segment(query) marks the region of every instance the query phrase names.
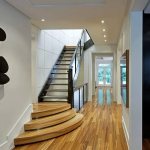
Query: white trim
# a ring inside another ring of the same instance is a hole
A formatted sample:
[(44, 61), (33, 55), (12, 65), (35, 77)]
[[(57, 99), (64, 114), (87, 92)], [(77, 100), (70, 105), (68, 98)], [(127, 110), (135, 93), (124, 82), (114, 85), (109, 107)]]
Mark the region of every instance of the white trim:
[(125, 121), (122, 115), (122, 124), (125, 136), (128, 147), (129, 150), (129, 134), (126, 126)]
[(23, 132), (24, 123), (30, 120), (31, 116), (32, 108), (32, 104), (31, 104), (29, 105), (28, 105), (24, 112), (22, 114), (16, 122), (9, 132), (6, 137), (6, 140), (2, 143), (0, 143), (0, 150), (10, 150), (14, 148), (14, 138), (21, 132)]

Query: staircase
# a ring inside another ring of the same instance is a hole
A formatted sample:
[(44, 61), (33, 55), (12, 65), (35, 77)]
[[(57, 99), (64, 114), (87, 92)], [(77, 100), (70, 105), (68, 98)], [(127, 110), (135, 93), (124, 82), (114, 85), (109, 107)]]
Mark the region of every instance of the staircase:
[[(84, 29), (81, 38), (76, 47), (65, 46), (57, 60), (44, 86), (39, 96), (39, 103), (33, 105), (32, 120), (24, 125), (24, 133), (20, 134), (14, 141), (15, 146), (33, 143), (42, 141), (57, 137), (68, 133), (77, 128), (82, 124), (83, 120), (83, 115), (76, 112), (74, 108), (74, 90), (75, 92), (74, 81), (75, 81), (80, 69), (80, 65), (85, 48), (88, 48), (94, 44), (91, 40), (84, 41)], [(88, 84), (85, 84), (79, 87), (79, 93), (81, 87), (83, 90), (83, 95), (79, 94), (79, 106), (80, 104), (80, 96), (85, 97), (86, 93), (84, 92), (84, 87)], [(81, 99), (84, 101), (84, 97)]]
[(71, 105), (65, 102), (50, 102), (52, 103), (46, 102), (41, 102), (43, 103), (33, 104), (33, 113), (31, 114), (32, 118), (32, 120), (25, 124), (24, 127), (25, 132), (18, 136), (14, 141), (15, 146), (33, 143), (35, 142), (39, 142), (45, 140), (57, 137), (65, 134), (70, 132), (78, 127), (82, 124), (83, 120), (83, 115), (78, 113), (76, 113), (74, 109), (71, 109)]
[(69, 47), (65, 46), (62, 52), (53, 68), (50, 76), (45, 86), (45, 87), (42, 92), (42, 96), (41, 94), (39, 98), (41, 100), (39, 101), (50, 102), (55, 102), (53, 101), (62, 102), (67, 102), (68, 100), (68, 71), (71, 59), (72, 59), (74, 52), (76, 47)]

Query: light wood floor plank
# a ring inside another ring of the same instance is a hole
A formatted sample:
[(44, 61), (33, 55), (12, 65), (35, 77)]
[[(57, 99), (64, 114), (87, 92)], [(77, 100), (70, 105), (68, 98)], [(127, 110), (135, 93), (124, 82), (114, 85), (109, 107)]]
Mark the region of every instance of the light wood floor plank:
[(99, 105), (97, 102), (97, 98), (94, 97), (92, 102), (87, 102), (81, 112), (84, 116), (83, 124), (77, 129), (72, 132), (69, 133), (54, 139), (45, 141), (43, 142), (32, 144), (25, 146), (16, 147), (14, 150), (128, 150), (123, 130), (122, 125), (121, 116), (122, 118), (122, 106), (115, 103), (110, 104), (112, 105), (107, 105), (106, 103), (103, 105)]

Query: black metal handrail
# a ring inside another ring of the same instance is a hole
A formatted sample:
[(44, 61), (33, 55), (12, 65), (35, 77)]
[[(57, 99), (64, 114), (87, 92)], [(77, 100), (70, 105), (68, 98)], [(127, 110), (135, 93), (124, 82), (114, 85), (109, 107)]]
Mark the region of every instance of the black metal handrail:
[[(84, 46), (85, 42), (86, 42), (84, 38), (85, 36), (85, 34), (87, 34), (86, 30), (83, 30), (81, 36), (80, 40), (78, 41), (77, 46), (74, 53), (69, 66), (68, 75), (68, 101), (71, 105), (73, 108), (75, 105), (74, 99), (74, 95), (75, 89), (78, 87), (74, 88), (74, 86), (76, 84), (74, 84), (77, 79), (79, 73), (81, 61), (84, 53), (84, 48), (83, 50)], [(81, 104), (80, 106), (79, 104), (79, 110), (80, 108)], [(80, 102), (80, 98), (79, 96), (79, 100)], [(86, 83), (85, 85), (87, 85)], [(80, 93), (80, 90), (79, 91)]]

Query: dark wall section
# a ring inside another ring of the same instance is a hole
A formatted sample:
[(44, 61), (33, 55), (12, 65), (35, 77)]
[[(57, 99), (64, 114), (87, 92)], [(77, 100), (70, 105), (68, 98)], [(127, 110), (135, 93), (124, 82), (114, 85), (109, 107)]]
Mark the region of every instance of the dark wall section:
[(143, 138), (150, 138), (150, 14), (143, 14)]

